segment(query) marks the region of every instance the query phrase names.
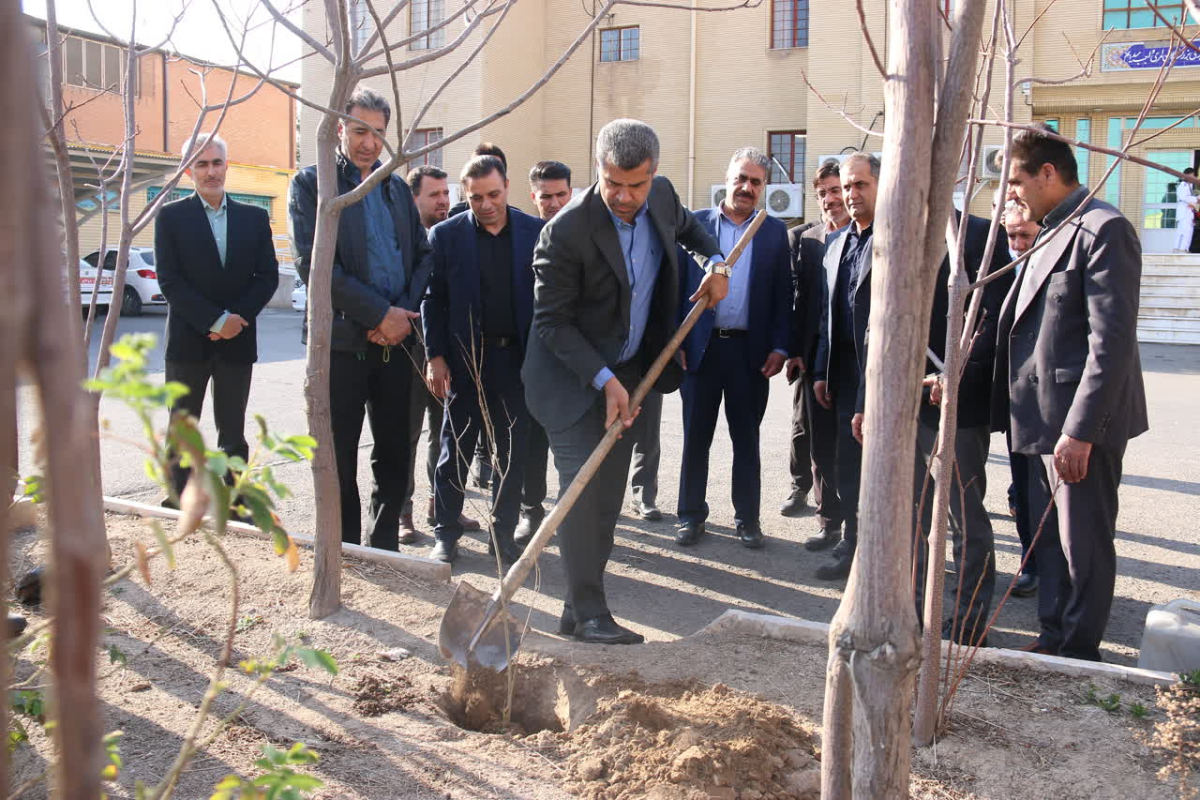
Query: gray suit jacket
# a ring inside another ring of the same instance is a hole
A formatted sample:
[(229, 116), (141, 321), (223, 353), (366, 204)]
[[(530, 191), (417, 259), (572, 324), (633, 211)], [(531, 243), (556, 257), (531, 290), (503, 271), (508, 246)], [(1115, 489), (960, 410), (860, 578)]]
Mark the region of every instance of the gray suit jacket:
[[(999, 317), (995, 378), (993, 382), (992, 419), (994, 430), (1010, 430), (1012, 451), (1029, 454), (1051, 454), (1061, 434), (1122, 452), (1128, 440), (1149, 429), (1136, 329), (1140, 294), (1141, 248), (1134, 227), (1110, 204), (1094, 199), (1047, 243), (1028, 275), (1019, 276), (1005, 300)], [(1024, 302), (1020, 302), (1021, 285), (1025, 278), (1034, 282)]]
[[(529, 340), (523, 370), (527, 405), (533, 417), (549, 431), (562, 431), (579, 420), (601, 394), (591, 384), (602, 367), (614, 368), (629, 331), (631, 292), (617, 231), (595, 184), (568, 203), (543, 229), (534, 253), (533, 269), (535, 274), (533, 333)], [(681, 272), (675, 242), (705, 261), (720, 251), (717, 243), (681, 203), (668, 179), (655, 177), (648, 199), (648, 212), (665, 252), (655, 285), (651, 311), (638, 356), (643, 374), (674, 332), (677, 323)], [(677, 362), (670, 364), (654, 388), (666, 392), (675, 391), (682, 379), (682, 370)]]

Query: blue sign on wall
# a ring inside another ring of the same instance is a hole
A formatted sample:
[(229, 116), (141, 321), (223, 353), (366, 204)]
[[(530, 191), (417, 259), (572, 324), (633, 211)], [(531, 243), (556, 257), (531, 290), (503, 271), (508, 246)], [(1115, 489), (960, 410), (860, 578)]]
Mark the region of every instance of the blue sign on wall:
[[(1178, 46), (1173, 47), (1170, 41), (1160, 42), (1136, 42), (1105, 44), (1102, 49), (1101, 70), (1105, 72), (1147, 69), (1160, 69), (1169, 56), (1174, 59), (1174, 68), (1200, 66), (1200, 52)], [(1200, 46), (1200, 39), (1195, 43)]]

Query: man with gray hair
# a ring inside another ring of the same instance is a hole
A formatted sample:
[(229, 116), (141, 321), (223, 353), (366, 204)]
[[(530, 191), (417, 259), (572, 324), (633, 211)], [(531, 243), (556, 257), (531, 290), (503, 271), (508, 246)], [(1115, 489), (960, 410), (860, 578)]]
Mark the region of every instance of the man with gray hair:
[[(791, 296), (790, 255), (785, 224), (769, 216), (744, 249), (739, 265), (730, 277), (728, 294), (715, 307), (705, 312), (683, 343), (685, 375), (682, 387), (684, 437), (678, 506), (679, 526), (675, 542), (684, 547), (697, 544), (704, 532), (709, 509), (706, 499), (710, 450), (722, 402), (733, 447), (732, 494), (737, 538), (747, 548), (761, 548), (765, 542), (760, 525), (761, 477), (759, 435), (768, 400), (769, 379), (780, 372), (787, 357), (791, 338)], [(726, 172), (726, 197), (718, 206), (697, 212), (696, 218), (728, 253), (750, 226), (768, 180), (770, 161), (761, 149), (750, 147), (734, 152)], [(690, 295), (704, 277), (698, 266), (690, 265), (685, 278), (687, 291)]]
[[(522, 371), (530, 413), (547, 430), (562, 488), (569, 485), (610, 426), (619, 421), (629, 434), (618, 441), (558, 529), (567, 585), (559, 632), (589, 643), (636, 644), (645, 637), (614, 622), (604, 590), (604, 572), (614, 544), (614, 528), (621, 511), (637, 417), (630, 407), (630, 395), (674, 332), (683, 275), (676, 244), (681, 244), (702, 261), (708, 273), (691, 299), (714, 305), (726, 296), (729, 272), (716, 241), (683, 206), (667, 178), (656, 176), (660, 146), (654, 130), (639, 120), (619, 119), (604, 125), (596, 139), (598, 182), (560, 211), (544, 228), (534, 255), (535, 292), (533, 326)], [(667, 393), (679, 387), (683, 370), (673, 361), (656, 382), (656, 388)]]
[[(189, 392), (174, 403), (171, 411), (183, 410), (199, 419), (209, 381), (213, 387), (213, 408), (219, 446), (227, 455), (248, 458), (248, 445), (244, 433), (246, 409), (257, 348), (255, 319), (273, 296), (278, 283), (278, 269), (269, 217), (266, 210), (231, 199), (226, 192), (227, 144), (214, 134), (203, 134), (184, 143), (183, 155), (195, 154), (187, 173), (196, 186), (193, 195), (163, 205), (155, 224), (156, 268), (161, 289), (168, 302), (165, 356), (165, 379), (187, 385)], [(190, 473), (175, 460), (170, 474), (175, 494), (163, 503), (172, 507), (184, 488)]]
[[(411, 355), (392, 350), (411, 349), (417, 337), (411, 335), (432, 267), (431, 250), (409, 186), (401, 177), (390, 173), (361, 200), (341, 211), (331, 277), (333, 320), (330, 346), (330, 408), (333, 443), (319, 443), (334, 450), (339, 483), (343, 542), (359, 544), (362, 537), (361, 510), (357, 473), (364, 413), (368, 417), (374, 442), (370, 459), (374, 480), (367, 530), (369, 546), (393, 551), (416, 540), (415, 530), (399, 530), (410, 468), (408, 423), (412, 381), (416, 378)], [(361, 87), (350, 96), (344, 110), (350, 118), (339, 122), (336, 194), (351, 192), (378, 168), (391, 112), (389, 103), (380, 93)], [(317, 172), (315, 164), (302, 170), (293, 179), (288, 203), (297, 271), (308, 282), (317, 220)]]

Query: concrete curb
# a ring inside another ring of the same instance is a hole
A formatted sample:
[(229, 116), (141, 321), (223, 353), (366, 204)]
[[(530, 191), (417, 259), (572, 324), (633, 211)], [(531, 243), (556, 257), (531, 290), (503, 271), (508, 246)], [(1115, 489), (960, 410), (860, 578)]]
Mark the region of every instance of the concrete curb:
[[(972, 664), (993, 664), (1008, 667), (1023, 667), (1040, 671), (1085, 678), (1106, 678), (1144, 685), (1170, 685), (1177, 681), (1176, 675), (1169, 673), (1103, 663), (1097, 663), (999, 648), (980, 648), (975, 655)], [(718, 634), (745, 634), (797, 642), (824, 647), (828, 646), (829, 625), (811, 621), (731, 609), (693, 635)], [(943, 655), (950, 646), (950, 642), (943, 642)]]
[[(451, 581), (451, 565), (430, 559), (346, 543), (342, 543), (342, 555), (384, 565), (429, 581), (447, 583)], [(104, 507), (106, 511), (136, 516), (177, 520), (181, 512), (159, 506), (104, 496)], [(231, 521), (225, 526), (228, 531), (264, 538), (269, 536), (255, 526)], [(301, 546), (312, 547), (315, 539), (308, 535), (288, 532), (291, 539)]]

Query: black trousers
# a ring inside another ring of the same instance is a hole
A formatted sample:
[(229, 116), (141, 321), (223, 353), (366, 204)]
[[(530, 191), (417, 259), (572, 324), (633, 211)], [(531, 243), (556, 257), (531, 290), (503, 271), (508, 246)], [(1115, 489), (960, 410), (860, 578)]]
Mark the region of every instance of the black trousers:
[[(604, 586), (604, 573), (614, 545), (615, 526), (621, 512), (634, 442), (643, 423), (640, 414), (632, 427), (619, 439), (557, 530), (567, 585), (563, 619), (582, 621), (610, 613)], [(605, 397), (600, 393), (593, 404), (578, 421), (561, 431), (547, 431), (563, 493), (605, 434)], [(641, 377), (638, 370), (618, 365), (614, 373), (631, 394)]]
[[(957, 570), (956, 580), (944, 583), (943, 636), (963, 644), (975, 643), (982, 635), (988, 622), (995, 582), (994, 533), (984, 503), (986, 488), (986, 464), (990, 446), (990, 433), (987, 426), (957, 429), (955, 440), (955, 463), (957, 475), (950, 488), (949, 522), (953, 557)], [(926, 566), (936, 484), (931, 478), (926, 489), (925, 479), (938, 437), (938, 429), (920, 421), (918, 431), (914, 477), (914, 531), (921, 539), (917, 544), (916, 593), (918, 616), (923, 617)], [(943, 569), (942, 557), (934, 558), (934, 568)], [(922, 516), (915, 517), (919, 508)]]
[(539, 523), (545, 517), (545, 509), (543, 505), (547, 495), (547, 478), (549, 447), (549, 441), (545, 429), (530, 417), (527, 439), (524, 482), (521, 505), (521, 515)]
[(833, 412), (836, 416), (835, 439), (836, 465), (836, 484), (843, 521), (843, 536), (848, 546), (857, 547), (858, 503), (861, 474), (862, 447), (852, 435), (852, 421), (855, 411), (859, 381), (857, 357), (853, 346), (842, 346), (838, 352), (828, 379), (828, 386), (833, 395)]
[(660, 392), (650, 390), (642, 403), (639, 414), (640, 425), (633, 446), (631, 486), (634, 499), (646, 505), (655, 506), (657, 501), (658, 475), (661, 456), (661, 446), (660, 442), (663, 396)]
[[(175, 402), (171, 411), (184, 410), (199, 420), (210, 380), (213, 388), (212, 399), (214, 419), (218, 437), (217, 446), (228, 455), (248, 459), (249, 450), (244, 431), (245, 419), (253, 367), (253, 363), (231, 363), (219, 358), (213, 358), (206, 361), (194, 362), (165, 361), (165, 381), (183, 383), (190, 390)], [(181, 494), (191, 472), (174, 462), (170, 477), (176, 492)]]
[(746, 355), (746, 337), (721, 338), (713, 334), (698, 370), (685, 376), (681, 389), (683, 409), (684, 438), (677, 514), (681, 523), (701, 523), (707, 519), (709, 508), (706, 500), (710, 450), (722, 403), (733, 448), (731, 487), (736, 524), (758, 526), (761, 501), (760, 428), (768, 401), (769, 382)]
[(1112, 606), (1116, 571), (1115, 537), (1119, 489), (1124, 451), (1093, 445), (1085, 479), (1075, 484), (1062, 483), (1054, 470), (1052, 455), (1030, 456), (1030, 497), (1034, 508), (1044, 508), (1053, 496), (1055, 507), (1048, 516), (1036, 546), (1039, 569), (1038, 613), (1041, 629), (1039, 644), (1058, 651), (1062, 656), (1095, 661), (1101, 660), (1099, 650)]
[(793, 407), (789, 463), (793, 492), (812, 493), (817, 519), (822, 529), (840, 530), (843, 520), (840, 502), (836, 487), (836, 436), (837, 415), (833, 409), (826, 409), (817, 402), (813, 391), (811, 378), (805, 373), (794, 383)]
[(366, 539), (370, 547), (398, 551), (398, 528), (410, 468), (409, 409), (414, 371), (410, 360), (400, 349), (368, 344), (366, 353), (333, 352), (330, 359), (331, 417), (341, 500), (342, 541), (361, 544), (361, 506), (357, 480), (358, 451), (365, 411), (374, 441), (370, 458), (373, 480)]
[(1009, 504), (1015, 512), (1015, 523), (1021, 546), (1024, 565), (1021, 574), (1038, 575), (1036, 553), (1030, 551), (1034, 532), (1045, 510), (1044, 506), (1033, 510), (1029, 497), (1029, 456), (1021, 453), (1011, 452), (1011, 446), (1009, 451), (1011, 483), (1009, 489)]
[[(439, 541), (456, 542), (463, 533), (459, 520), (463, 508), (466, 479), (477, 444), (486, 433), (484, 423), (484, 405), (492, 431), (496, 466), (491, 483), (493, 527), (498, 538), (511, 540), (518, 520), (524, 479), (529, 415), (526, 409), (520, 373), (523, 357), (519, 346), (486, 348), (479, 373), (483, 397), (481, 405), (479, 387), (450, 395), (441, 431), (441, 451), (434, 478), (436, 526), (433, 533)], [(491, 463), (490, 452), (486, 460)]]
[(416, 462), (423, 425), (427, 415), (429, 434), (426, 455), (425, 468), (432, 498), (434, 475), (441, 448), (440, 436), (443, 414), (442, 403), (432, 394), (423, 378), (426, 363), (423, 346), (414, 346), (411, 351), (414, 373), (412, 384), (408, 417), (410, 450), (402, 514), (413, 514), (413, 497), (415, 490), (415, 480)]

